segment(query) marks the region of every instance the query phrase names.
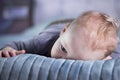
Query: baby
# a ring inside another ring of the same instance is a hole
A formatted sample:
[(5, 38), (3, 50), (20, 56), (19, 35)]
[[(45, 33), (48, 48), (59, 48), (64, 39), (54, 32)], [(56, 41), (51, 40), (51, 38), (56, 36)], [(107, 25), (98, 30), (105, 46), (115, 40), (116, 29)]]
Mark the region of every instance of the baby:
[[(52, 42), (49, 42), (48, 46), (49, 46), (49, 49), (47, 49), (47, 53), (48, 54), (50, 54), (50, 56), (56, 58), (74, 59), (83, 60), (97, 60), (104, 59), (110, 55), (117, 45), (118, 41), (118, 34), (117, 27), (118, 27), (114, 20), (109, 16), (105, 14), (93, 11), (89, 11), (84, 13), (76, 19), (74, 20), (62, 29), (58, 38), (51, 39)], [(38, 53), (44, 53), (46, 50), (46, 49), (41, 48), (42, 45), (40, 44), (43, 42), (40, 42), (43, 38), (39, 36), (36, 38), (27, 42), (18, 42), (12, 43), (12, 47), (11, 45), (9, 45), (0, 50), (0, 57), (8, 57), (15, 56), (19, 54), (28, 53), (37, 53), (40, 55), (42, 55)], [(49, 38), (50, 34), (48, 32), (47, 36), (48, 35), (45, 40), (46, 40)], [(49, 45), (52, 45), (51, 48)], [(48, 48), (47, 45), (46, 47)], [(31, 49), (34, 48), (33, 50)], [(40, 35), (42, 35), (41, 33)], [(49, 52), (50, 50), (50, 53)]]
[(51, 55), (52, 57), (63, 58), (77, 59), (88, 60), (92, 60), (103, 59), (112, 53), (112, 52), (115, 48), (117, 44), (118, 40), (117, 31), (117, 26), (113, 19), (108, 16), (107, 15), (96, 12), (86, 12), (71, 23), (62, 30), (60, 36), (56, 42), (55, 43), (52, 49)]

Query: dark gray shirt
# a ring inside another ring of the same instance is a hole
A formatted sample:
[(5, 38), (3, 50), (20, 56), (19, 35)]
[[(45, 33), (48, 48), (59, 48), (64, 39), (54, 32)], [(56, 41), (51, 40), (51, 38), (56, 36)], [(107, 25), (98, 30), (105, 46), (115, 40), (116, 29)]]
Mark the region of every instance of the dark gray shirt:
[(50, 57), (50, 55), (51, 49), (56, 40), (58, 39), (59, 35), (59, 34), (61, 30), (65, 25), (66, 24), (55, 24), (48, 26), (48, 28), (41, 32), (36, 36), (32, 39), (27, 41), (23, 41), (15, 42), (15, 41), (11, 43), (6, 45), (7, 46), (9, 46), (17, 50), (24, 50), (22, 49), (26, 50), (26, 53), (30, 53), (35, 54), (42, 55)]

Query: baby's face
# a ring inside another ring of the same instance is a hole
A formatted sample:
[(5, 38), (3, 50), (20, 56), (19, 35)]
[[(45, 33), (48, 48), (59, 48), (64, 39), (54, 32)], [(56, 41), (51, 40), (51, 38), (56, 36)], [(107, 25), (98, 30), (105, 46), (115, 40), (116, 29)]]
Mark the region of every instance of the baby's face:
[(67, 27), (69, 28), (65, 28), (62, 32), (60, 36), (53, 46), (51, 53), (51, 56), (57, 58), (73, 59), (86, 60), (92, 60), (103, 59), (105, 57), (104, 54), (100, 54), (104, 52), (100, 51), (91, 51), (93, 50), (89, 48), (91, 47), (87, 44), (88, 40), (86, 34), (83, 29), (73, 28)]

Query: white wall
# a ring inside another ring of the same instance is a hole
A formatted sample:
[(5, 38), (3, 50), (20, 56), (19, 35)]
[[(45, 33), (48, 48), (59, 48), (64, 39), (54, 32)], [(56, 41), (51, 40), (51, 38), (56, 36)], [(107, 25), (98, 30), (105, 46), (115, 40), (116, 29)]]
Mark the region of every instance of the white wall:
[(36, 0), (35, 5), (34, 22), (35, 24), (46, 21), (53, 20), (57, 18), (62, 18), (75, 17), (82, 13), (83, 12), (89, 10), (95, 10), (106, 13), (116, 18), (116, 17), (120, 16), (118, 14), (120, 13), (119, 9), (120, 9), (119, 3), (120, 5), (120, 0)]

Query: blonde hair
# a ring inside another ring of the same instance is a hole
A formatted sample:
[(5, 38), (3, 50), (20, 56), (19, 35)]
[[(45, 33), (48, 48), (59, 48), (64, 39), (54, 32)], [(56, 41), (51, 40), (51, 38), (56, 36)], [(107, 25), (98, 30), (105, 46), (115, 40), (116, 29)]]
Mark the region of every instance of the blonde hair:
[(104, 48), (105, 52), (105, 56), (106, 56), (110, 55), (115, 48), (118, 42), (118, 25), (116, 21), (114, 19), (107, 15), (106, 14), (93, 11), (90, 11), (86, 12), (79, 17), (74, 21), (76, 25), (79, 25), (82, 29), (83, 27), (85, 31), (89, 31), (87, 32), (89, 33), (87, 37), (89, 37), (88, 44), (90, 44), (92, 48), (92, 50), (96, 50), (99, 49), (103, 50)]

